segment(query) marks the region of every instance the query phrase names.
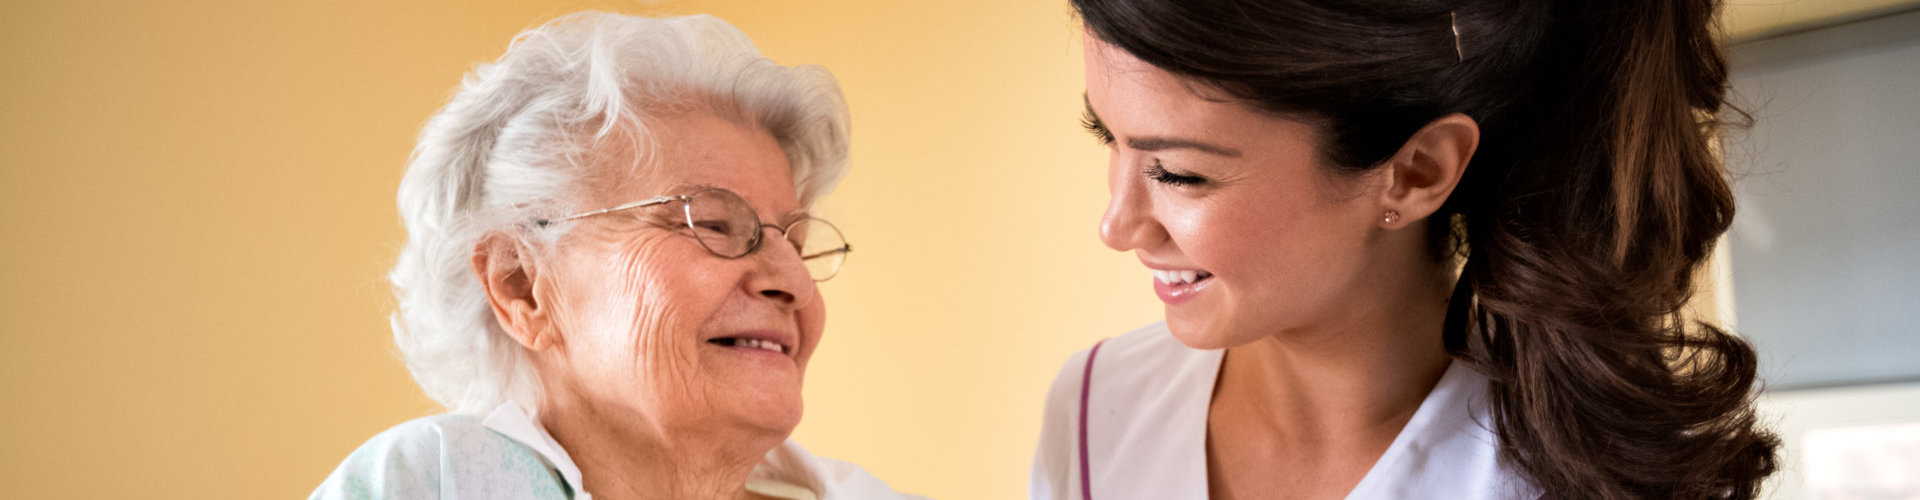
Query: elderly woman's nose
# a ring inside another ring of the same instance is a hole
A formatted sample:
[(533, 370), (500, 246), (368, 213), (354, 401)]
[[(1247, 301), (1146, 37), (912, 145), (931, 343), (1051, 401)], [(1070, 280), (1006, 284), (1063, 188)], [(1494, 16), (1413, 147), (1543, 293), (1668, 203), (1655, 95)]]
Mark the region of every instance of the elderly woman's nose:
[(776, 301), (784, 307), (796, 308), (807, 305), (813, 298), (816, 287), (798, 250), (772, 227), (762, 228), (770, 232), (764, 246), (752, 256), (757, 263), (753, 275), (747, 280), (748, 292)]
[(1150, 216), (1150, 201), (1144, 185), (1137, 177), (1117, 172), (1110, 182), (1111, 199), (1099, 225), (1100, 237), (1105, 245), (1117, 251), (1128, 251), (1151, 246), (1155, 238), (1164, 238), (1164, 232)]

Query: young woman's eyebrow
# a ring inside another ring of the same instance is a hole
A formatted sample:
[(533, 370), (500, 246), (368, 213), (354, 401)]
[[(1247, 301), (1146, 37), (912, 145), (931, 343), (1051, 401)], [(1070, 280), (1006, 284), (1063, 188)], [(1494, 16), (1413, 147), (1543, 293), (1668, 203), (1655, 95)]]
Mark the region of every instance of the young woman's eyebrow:
[[(1191, 139), (1166, 137), (1129, 137), (1124, 141), (1126, 146), (1134, 150), (1153, 152), (1180, 149), (1188, 149), (1229, 158), (1238, 158), (1242, 156), (1242, 152), (1236, 149)], [(1090, 102), (1083, 93), (1084, 108), (1083, 127), (1107, 144), (1114, 142), (1114, 136), (1091, 106)]]

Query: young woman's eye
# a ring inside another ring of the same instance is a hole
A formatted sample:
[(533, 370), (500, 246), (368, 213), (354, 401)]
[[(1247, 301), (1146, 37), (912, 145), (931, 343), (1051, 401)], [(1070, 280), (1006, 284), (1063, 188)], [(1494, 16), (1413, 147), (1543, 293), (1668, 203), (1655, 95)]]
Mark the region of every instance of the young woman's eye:
[(1202, 185), (1208, 181), (1204, 178), (1198, 176), (1178, 174), (1168, 171), (1157, 161), (1144, 169), (1144, 174), (1149, 178), (1157, 182), (1168, 185), (1185, 187)]

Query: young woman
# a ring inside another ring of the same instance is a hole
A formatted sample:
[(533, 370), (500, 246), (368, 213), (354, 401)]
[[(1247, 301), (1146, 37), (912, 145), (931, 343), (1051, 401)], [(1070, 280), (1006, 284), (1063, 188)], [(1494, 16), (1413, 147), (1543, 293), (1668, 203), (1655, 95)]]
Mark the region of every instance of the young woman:
[(1110, 147), (1110, 204), (1100, 231), (1109, 247), (1137, 254), (1166, 305), (1166, 321), (1101, 343), (1070, 358), (1053, 385), (1030, 492), (1034, 499), (1189, 498), (1752, 498), (1775, 466), (1776, 437), (1756, 424), (1752, 408), (1756, 354), (1737, 337), (1681, 316), (1694, 274), (1734, 214), (1726, 174), (1712, 150), (1726, 86), (1724, 59), (1714, 38), (1715, 0), (1559, 0), (1341, 1), (1332, 0), (1072, 0), (1086, 29), (1087, 128)]

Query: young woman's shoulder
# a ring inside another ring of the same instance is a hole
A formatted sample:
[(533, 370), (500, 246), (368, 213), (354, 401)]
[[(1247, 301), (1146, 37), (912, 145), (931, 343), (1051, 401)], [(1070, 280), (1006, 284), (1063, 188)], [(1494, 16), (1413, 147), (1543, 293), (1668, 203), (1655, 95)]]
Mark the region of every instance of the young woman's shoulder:
[(310, 499), (352, 499), (567, 498), (564, 483), (559, 474), (532, 449), (485, 426), (481, 417), (473, 415), (442, 414), (415, 419), (385, 430), (367, 441), (349, 455), (311, 495)]

